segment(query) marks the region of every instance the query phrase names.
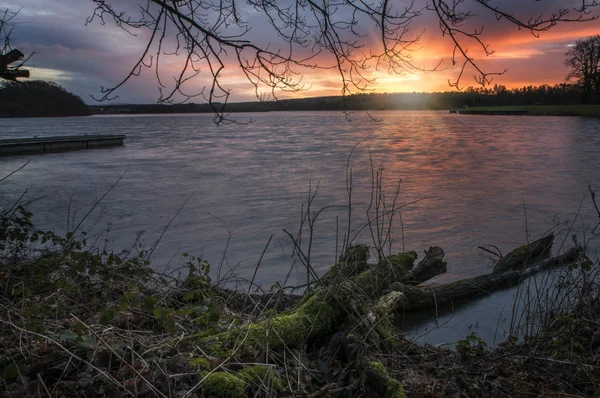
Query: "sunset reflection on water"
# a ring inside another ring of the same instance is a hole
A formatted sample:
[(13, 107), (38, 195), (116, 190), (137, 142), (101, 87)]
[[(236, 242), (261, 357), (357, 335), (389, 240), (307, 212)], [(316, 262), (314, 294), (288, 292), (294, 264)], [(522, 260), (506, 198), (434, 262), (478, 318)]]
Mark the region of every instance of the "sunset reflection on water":
[[(263, 286), (284, 280), (292, 263), (290, 241), (281, 229), (295, 231), (299, 225), (301, 204), (307, 197), (309, 182), (314, 186), (321, 180), (314, 207), (346, 204), (345, 167), (350, 150), (359, 143), (351, 158), (354, 181), (354, 222), (363, 221), (371, 190), (371, 159), (376, 169), (382, 165), (390, 199), (394, 184), (402, 180), (399, 203), (420, 202), (402, 209), (405, 249), (420, 252), (435, 244), (442, 247), (447, 253), (448, 273), (435, 281), (450, 280), (486, 273), (493, 262), (492, 256), (476, 247), (491, 243), (505, 252), (526, 242), (525, 207), (528, 233), (533, 240), (558, 223), (572, 220), (588, 185), (600, 187), (600, 120), (579, 118), (487, 117), (452, 115), (440, 112), (394, 112), (373, 114), (383, 121), (377, 122), (357, 112), (349, 123), (341, 113), (274, 113), (250, 115), (256, 122), (246, 125), (215, 126), (208, 115), (162, 116), (131, 116), (54, 119), (1, 120), (1, 137), (67, 134), (125, 133), (128, 137), (124, 148), (64, 153), (30, 157), (0, 158), (0, 174), (5, 175), (31, 158), (31, 163), (0, 190), (0, 201), (5, 204), (17, 198), (27, 188), (27, 199), (52, 194), (30, 206), (40, 227), (64, 231), (71, 194), (77, 219), (94, 201), (129, 166), (124, 179), (98, 209), (97, 229), (111, 223), (108, 246), (118, 248), (133, 244), (137, 232), (144, 230), (143, 241), (149, 247), (189, 195), (195, 194), (172, 225), (155, 252), (154, 263), (160, 269), (184, 251), (204, 255), (211, 264), (219, 264), (228, 234), (222, 219), (234, 234), (225, 260), (243, 276), (250, 275), (271, 233), (274, 241), (264, 257), (258, 277)], [(336, 215), (342, 232), (347, 210), (335, 209), (324, 212), (316, 227), (311, 261), (321, 274), (335, 261)], [(582, 234), (581, 221), (594, 216), (590, 200), (586, 200), (574, 232)], [(394, 251), (403, 249), (399, 223), (395, 224)], [(298, 284), (305, 280), (304, 270), (297, 268), (288, 284)], [(371, 236), (365, 231), (359, 239), (367, 243)]]

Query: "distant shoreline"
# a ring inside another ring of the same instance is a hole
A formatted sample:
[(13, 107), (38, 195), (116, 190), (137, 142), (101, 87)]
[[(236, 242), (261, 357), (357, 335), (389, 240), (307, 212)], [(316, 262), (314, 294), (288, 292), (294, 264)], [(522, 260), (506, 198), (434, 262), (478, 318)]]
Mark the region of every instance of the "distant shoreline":
[[(356, 112), (365, 111), (373, 112), (400, 111), (447, 111), (464, 115), (478, 115), (497, 116), (502, 115), (509, 116), (565, 116), (600, 117), (600, 105), (527, 105), (523, 106), (495, 106), (460, 108), (407, 108), (385, 109), (346, 109), (346, 111)], [(215, 112), (211, 109), (205, 109), (208, 105), (196, 105), (202, 109), (187, 110), (175, 105), (116, 105), (104, 107), (96, 106), (90, 106), (91, 115), (132, 115), (155, 114), (210, 114)], [(243, 106), (248, 103), (232, 103), (226, 109), (226, 113), (257, 113), (280, 112), (308, 112), (341, 111), (345, 109), (332, 109), (328, 108), (316, 109), (289, 109), (285, 108), (275, 109), (265, 109), (261, 107), (254, 107), (254, 109), (247, 109)]]
[(475, 107), (450, 110), (450, 112), (466, 115), (507, 115), (538, 116), (570, 116), (593, 117), (600, 117), (600, 105), (533, 105), (529, 106), (503, 106)]
[[(346, 96), (332, 96), (297, 98), (274, 100), (219, 103), (139, 104), (118, 104), (103, 103), (88, 106), (93, 114), (125, 114), (216, 113), (266, 112), (287, 111), (364, 111), (431, 110), (446, 111), (454, 109), (460, 110), (475, 107), (495, 107), (511, 107), (549, 106), (553, 107), (576, 106), (576, 110), (562, 111), (558, 114), (581, 115), (590, 113), (578, 109), (582, 99), (582, 91), (578, 86), (562, 84), (553, 86), (545, 85), (537, 87), (531, 86), (509, 90), (502, 86), (495, 86), (491, 88), (471, 88), (461, 91), (426, 93), (422, 92), (384, 93), (365, 93)], [(591, 113), (595, 116), (600, 114), (600, 108), (595, 108)], [(557, 114), (555, 110), (542, 112), (546, 114)]]

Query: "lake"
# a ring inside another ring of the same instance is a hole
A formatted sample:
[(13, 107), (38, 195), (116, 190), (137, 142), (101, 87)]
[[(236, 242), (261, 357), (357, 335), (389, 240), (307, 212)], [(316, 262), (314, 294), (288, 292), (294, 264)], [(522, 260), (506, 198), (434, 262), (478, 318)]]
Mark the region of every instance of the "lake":
[[(127, 134), (124, 147), (41, 155), (0, 158), (0, 178), (30, 160), (30, 164), (0, 185), (0, 205), (9, 206), (26, 191), (24, 201), (38, 199), (29, 205), (37, 227), (64, 232), (76, 224), (120, 176), (124, 177), (85, 220), (83, 227), (91, 233), (105, 231), (95, 244), (113, 249), (127, 248), (135, 245), (151, 248), (172, 218), (180, 211), (158, 244), (151, 260), (157, 269), (172, 269), (178, 266), (183, 252), (202, 256), (211, 263), (215, 277), (221, 263), (221, 277), (231, 270), (245, 278), (250, 278), (271, 235), (272, 240), (264, 255), (256, 280), (264, 288), (279, 281), (289, 286), (305, 284), (306, 272), (291, 256), (293, 245), (283, 229), (296, 233), (300, 225), (302, 204), (319, 184), (312, 208), (346, 205), (346, 163), (355, 146), (350, 163), (354, 182), (352, 228), (364, 221), (371, 190), (371, 158), (376, 169), (383, 166), (388, 201), (393, 200), (395, 183), (402, 180), (398, 204), (417, 202), (403, 208), (394, 228), (393, 250), (414, 250), (422, 254), (432, 244), (445, 249), (449, 272), (433, 281), (444, 282), (489, 272), (495, 258), (477, 247), (492, 244), (505, 253), (556, 226), (563, 232), (572, 226), (580, 241), (589, 237), (584, 226), (597, 220), (587, 189), (589, 184), (600, 191), (600, 120), (571, 117), (470, 116), (424, 111), (374, 112), (375, 121), (359, 112), (348, 122), (340, 112), (237, 114), (238, 121), (254, 120), (249, 124), (213, 125), (211, 115), (145, 115), (50, 119), (0, 119), (0, 138), (87, 134)], [(325, 210), (314, 225), (311, 264), (322, 274), (334, 262), (347, 222), (347, 209), (334, 207)], [(499, 305), (488, 304), (476, 311), (483, 316), (505, 307), (507, 298), (499, 298)], [(358, 241), (370, 243), (370, 234), (366, 228)], [(307, 245), (308, 230), (302, 244)]]

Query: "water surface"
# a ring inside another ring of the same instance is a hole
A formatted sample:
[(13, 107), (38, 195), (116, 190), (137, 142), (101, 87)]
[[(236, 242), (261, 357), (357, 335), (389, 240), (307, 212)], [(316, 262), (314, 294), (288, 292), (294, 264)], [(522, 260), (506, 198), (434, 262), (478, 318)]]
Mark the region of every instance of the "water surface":
[[(394, 184), (402, 178), (399, 204), (424, 199), (403, 209), (404, 241), (397, 218), (393, 250), (415, 250), (420, 253), (431, 245), (440, 245), (447, 253), (448, 273), (435, 281), (448, 281), (489, 272), (494, 257), (478, 248), (481, 244), (495, 244), (503, 253), (534, 238), (560, 223), (563, 232), (572, 223), (581, 204), (574, 232), (584, 239), (582, 223), (595, 217), (589, 198), (584, 198), (588, 185), (600, 188), (600, 119), (557, 117), (468, 116), (433, 112), (390, 112), (374, 114), (384, 120), (376, 123), (364, 114), (356, 114), (349, 123), (340, 112), (316, 113), (270, 113), (238, 116), (255, 120), (252, 124), (213, 125), (210, 115), (99, 116), (83, 118), (0, 120), (0, 138), (57, 135), (126, 133), (125, 147), (41, 155), (0, 158), (0, 176), (4, 176), (29, 160), (28, 166), (0, 185), (0, 204), (7, 207), (26, 190), (25, 200), (43, 197), (30, 205), (38, 227), (65, 232), (68, 221), (73, 226), (122, 174), (122, 179), (88, 218), (83, 226), (94, 231), (109, 229), (107, 243), (104, 235), (98, 243), (111, 248), (130, 247), (138, 239), (149, 249), (187, 198), (192, 197), (164, 235), (152, 258), (156, 268), (174, 267), (183, 251), (204, 256), (215, 268), (223, 262), (222, 275), (232, 268), (242, 277), (250, 277), (270, 236), (274, 235), (257, 275), (257, 282), (264, 287), (286, 279), (293, 262), (290, 257), (292, 244), (283, 230), (296, 231), (300, 224), (301, 205), (308, 197), (309, 186), (320, 185), (312, 208), (346, 204), (346, 162), (353, 147), (358, 144), (350, 161), (354, 180), (354, 227), (363, 220), (371, 189), (371, 157), (376, 167), (383, 166), (391, 198)], [(342, 241), (346, 209), (326, 210), (315, 226), (311, 261), (321, 274), (336, 258), (336, 215), (338, 219), (338, 242)], [(304, 283), (306, 273), (297, 263), (285, 284), (296, 285)], [(371, 235), (365, 232), (359, 239), (368, 244)], [(225, 258), (223, 252), (232, 233)]]

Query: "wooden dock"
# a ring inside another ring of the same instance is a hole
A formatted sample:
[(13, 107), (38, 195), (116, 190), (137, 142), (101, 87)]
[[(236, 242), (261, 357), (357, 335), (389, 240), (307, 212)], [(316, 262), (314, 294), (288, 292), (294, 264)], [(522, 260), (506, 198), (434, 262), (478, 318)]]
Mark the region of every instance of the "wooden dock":
[(11, 139), (0, 140), (0, 156), (12, 155), (37, 154), (100, 148), (118, 146), (122, 146), (126, 135), (79, 135), (77, 136), (64, 136), (42, 137)]

